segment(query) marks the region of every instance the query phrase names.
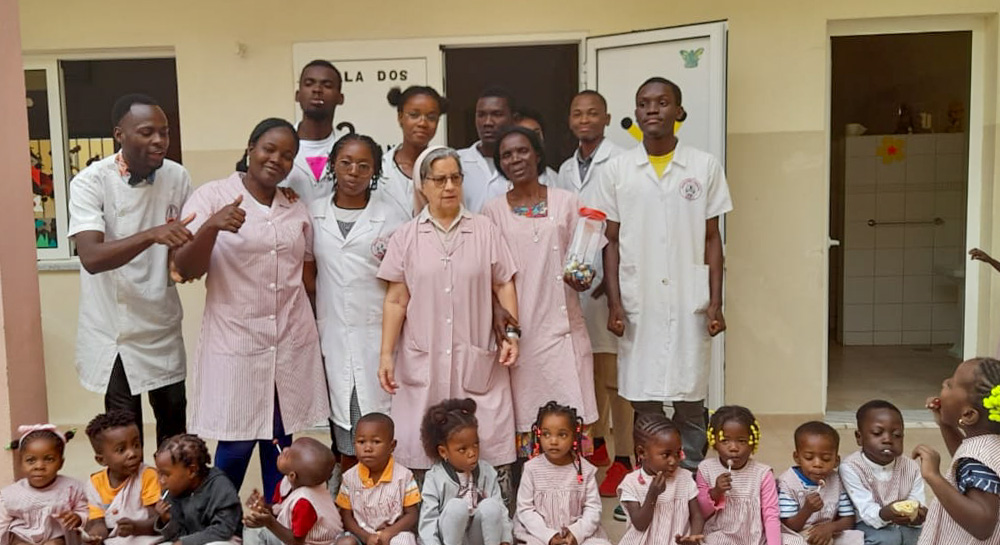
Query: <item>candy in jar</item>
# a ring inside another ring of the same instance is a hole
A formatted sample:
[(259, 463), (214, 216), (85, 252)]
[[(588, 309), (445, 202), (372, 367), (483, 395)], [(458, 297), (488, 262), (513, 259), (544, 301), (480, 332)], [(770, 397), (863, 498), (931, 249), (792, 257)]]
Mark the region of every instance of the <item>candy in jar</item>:
[(606, 214), (598, 210), (584, 207), (579, 210), (580, 216), (570, 245), (568, 249), (564, 270), (564, 278), (589, 287), (595, 276), (594, 264), (598, 253), (603, 246), (604, 238)]

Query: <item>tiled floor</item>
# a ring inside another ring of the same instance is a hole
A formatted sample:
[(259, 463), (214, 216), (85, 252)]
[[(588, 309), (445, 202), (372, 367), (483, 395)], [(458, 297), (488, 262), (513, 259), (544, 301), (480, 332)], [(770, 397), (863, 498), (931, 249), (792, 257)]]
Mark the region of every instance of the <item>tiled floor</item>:
[(947, 353), (950, 346), (842, 346), (831, 340), (829, 347), (828, 388), (827, 411), (854, 411), (866, 401), (877, 398), (887, 399), (903, 409), (922, 409), (928, 396), (935, 395), (939, 392), (941, 382), (952, 374), (959, 361)]
[[(794, 429), (805, 421), (804, 417), (783, 415), (779, 416), (760, 416), (762, 431), (762, 444), (757, 459), (772, 466), (776, 473), (783, 472), (791, 463), (791, 455), (794, 449), (793, 436)], [(81, 431), (81, 437), (70, 442), (67, 448), (67, 461), (62, 473), (83, 480), (99, 468), (94, 461), (91, 447)], [(906, 442), (907, 451), (911, 451), (917, 444), (925, 443), (943, 452), (942, 468), (946, 467), (949, 462), (938, 429), (925, 428), (907, 429)], [(619, 540), (625, 529), (625, 523), (613, 521), (612, 512), (618, 501), (607, 497), (603, 501), (604, 507), (603, 522), (605, 529), (614, 543)], [(856, 450), (853, 424), (832, 423), (841, 433), (841, 453), (842, 457)], [(250, 470), (240, 493), (244, 498), (261, 483), (258, 463), (255, 459), (250, 465)], [(322, 430), (306, 434), (325, 442), (329, 440), (328, 432)], [(146, 461), (151, 464), (153, 448), (150, 444), (146, 446)], [(152, 426), (147, 426), (145, 433), (148, 438), (156, 433)], [(214, 443), (209, 446), (214, 453)]]

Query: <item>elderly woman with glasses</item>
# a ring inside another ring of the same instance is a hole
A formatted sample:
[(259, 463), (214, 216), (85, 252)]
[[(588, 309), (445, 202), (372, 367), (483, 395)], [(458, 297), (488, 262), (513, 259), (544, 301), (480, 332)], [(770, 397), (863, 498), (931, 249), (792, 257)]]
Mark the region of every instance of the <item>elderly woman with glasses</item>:
[(401, 464), (416, 471), (429, 469), (433, 461), (423, 453), (419, 433), (421, 419), (429, 407), (447, 398), (473, 398), (478, 407), (481, 458), (497, 467), (515, 462), (513, 409), (508, 367), (517, 361), (519, 331), (514, 327), (498, 348), (492, 329), (492, 306), (493, 296), (516, 320), (517, 300), (514, 284), (515, 265), (511, 254), (495, 225), (486, 217), (468, 212), (463, 206), (461, 161), (455, 149), (434, 147), (426, 149), (414, 164), (415, 188), (428, 202), (416, 218), (396, 229), (377, 276), (389, 282), (384, 305), (380, 362), (378, 376), (382, 387), (393, 395), (391, 406), (398, 443), (394, 454)]

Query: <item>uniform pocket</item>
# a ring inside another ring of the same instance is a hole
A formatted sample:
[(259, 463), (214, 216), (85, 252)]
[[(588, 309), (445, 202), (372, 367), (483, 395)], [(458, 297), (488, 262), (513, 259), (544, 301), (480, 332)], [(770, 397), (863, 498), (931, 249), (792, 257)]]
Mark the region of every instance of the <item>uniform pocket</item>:
[(395, 370), (395, 378), (402, 384), (410, 386), (426, 386), (429, 382), (430, 353), (426, 351), (418, 348), (409, 342), (403, 344), (402, 353), (402, 358), (397, 359)]
[(480, 395), (488, 393), (492, 385), (497, 362), (497, 353), (485, 350), (475, 346), (469, 345), (465, 350), (464, 358), (460, 360), (464, 366), (462, 371), (463, 381), (463, 389), (471, 393)]
[(621, 300), (626, 314), (636, 314), (640, 312), (641, 298), (640, 281), (636, 265), (630, 264), (621, 264), (619, 268), (619, 281)]
[(693, 313), (701, 313), (705, 312), (710, 302), (710, 287), (709, 280), (710, 274), (709, 265), (693, 265), (691, 272), (692, 285), (690, 290), (686, 290), (690, 298), (688, 303)]

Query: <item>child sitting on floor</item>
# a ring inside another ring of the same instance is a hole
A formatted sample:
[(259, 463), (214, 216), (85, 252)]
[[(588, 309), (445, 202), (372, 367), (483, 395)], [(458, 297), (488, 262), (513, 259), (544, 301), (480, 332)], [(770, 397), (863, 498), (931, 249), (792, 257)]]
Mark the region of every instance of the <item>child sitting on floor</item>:
[(164, 541), (203, 544), (218, 542), (239, 543), (235, 538), (242, 532), (242, 515), (239, 497), (234, 486), (220, 469), (208, 466), (211, 460), (206, 444), (199, 437), (189, 434), (181, 434), (165, 440), (154, 457), (161, 486), (167, 499), (156, 503), (156, 509), (159, 516), (153, 528), (163, 536)]
[(283, 450), (278, 447), (277, 468), (284, 476), (274, 491), (273, 505), (267, 505), (258, 490), (254, 490), (248, 500), (244, 523), (247, 528), (244, 532), (244, 544), (249, 545), (331, 545), (343, 531), (340, 515), (326, 486), (335, 465), (335, 458), (330, 448), (311, 438), (306, 437), (297, 439)]
[(927, 515), (919, 543), (930, 545), (961, 543), (1000, 543), (1000, 398), (1000, 361), (990, 358), (964, 361), (944, 383), (939, 397), (929, 399), (927, 405), (934, 415), (952, 459), (950, 467), (945, 476), (940, 473), (940, 454), (924, 444), (917, 446), (913, 453), (919, 462), (921, 473), (935, 496)]
[(336, 503), (340, 510), (346, 532), (336, 545), (367, 545), (373, 543), (373, 535), (379, 545), (416, 545), (415, 531), (418, 520), (421, 497), (418, 487), (410, 470), (396, 463), (392, 455), (396, 445), (394, 437), (394, 421), (383, 413), (370, 413), (361, 417), (355, 425), (354, 450), (359, 463), (348, 470), (343, 476)]
[(91, 475), (88, 488), (89, 520), (86, 530), (89, 535), (103, 540), (106, 545), (125, 544), (140, 545), (158, 543), (162, 539), (153, 529), (157, 514), (155, 506), (160, 499), (161, 493), (156, 470), (144, 464), (139, 428), (132, 413), (120, 410), (115, 410), (95, 416), (85, 430), (95, 454), (95, 461), (105, 468)]
[(812, 421), (799, 426), (794, 433), (795, 450), (792, 456), (796, 464), (778, 478), (780, 517), (782, 521), (782, 540), (784, 545), (864, 545), (864, 534), (854, 529), (855, 519), (853, 506), (835, 470), (840, 463), (839, 452), (840, 439), (836, 430), (824, 422)]
[(525, 463), (517, 495), (517, 511), (515, 523), (515, 534), (519, 541), (532, 545), (611, 545), (600, 523), (602, 508), (596, 477), (597, 469), (582, 457), (583, 421), (574, 408), (551, 401), (539, 409), (536, 421), (532, 427), (533, 457)]
[(733, 405), (720, 407), (710, 418), (707, 437), (708, 443), (718, 454), (718, 458), (707, 458), (699, 464), (696, 479), (699, 490), (699, 503), (706, 518), (704, 542), (708, 544), (747, 545), (781, 545), (781, 531), (776, 484), (770, 467), (753, 459), (752, 455), (758, 451), (761, 436), (759, 424), (748, 408)]
[[(918, 463), (903, 454), (904, 425), (902, 415), (898, 408), (887, 401), (875, 400), (863, 404), (856, 413), (857, 424), (856, 437), (860, 450), (847, 457), (838, 471), (857, 512), (856, 528), (865, 533), (865, 542), (874, 545), (916, 545), (921, 531), (920, 526), (926, 516), (924, 484)], [(918, 507), (907, 513), (900, 512), (894, 506), (903, 501), (913, 501)]]
[(618, 489), (618, 497), (627, 515), (628, 528), (618, 545), (661, 545), (674, 541), (679, 544), (697, 544), (703, 539), (704, 519), (698, 503), (698, 489), (690, 474), (685, 470), (677, 472), (684, 457), (680, 432), (672, 420), (659, 413), (644, 413), (635, 418), (633, 430), (633, 441), (640, 468), (626, 475)]
[(82, 482), (58, 474), (64, 463), (65, 443), (74, 436), (72, 431), (62, 434), (51, 423), (19, 427), (20, 439), (11, 443), (8, 448), (19, 451), (21, 470), (25, 477), (0, 490), (0, 545), (62, 545), (78, 543), (81, 536), (80, 530), (88, 515), (86, 492)]
[(427, 410), (421, 425), (421, 437), (426, 454), (437, 462), (426, 473), (421, 493), (423, 498), (419, 526), (419, 535), (422, 545), (512, 545), (512, 525), (500, 491), (496, 470), (487, 463), (479, 460), (478, 422), (475, 416), (476, 404), (473, 399), (447, 399)]

